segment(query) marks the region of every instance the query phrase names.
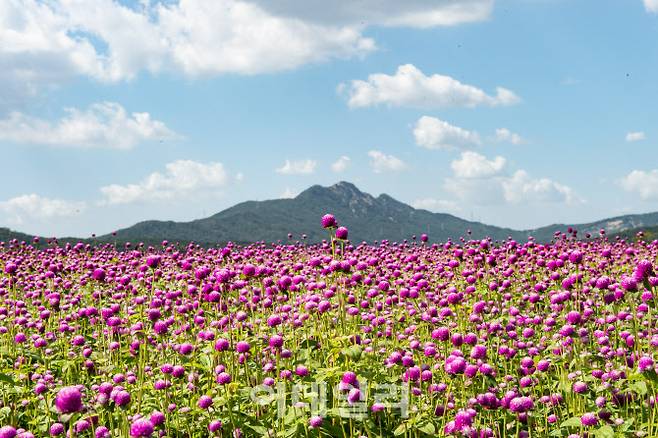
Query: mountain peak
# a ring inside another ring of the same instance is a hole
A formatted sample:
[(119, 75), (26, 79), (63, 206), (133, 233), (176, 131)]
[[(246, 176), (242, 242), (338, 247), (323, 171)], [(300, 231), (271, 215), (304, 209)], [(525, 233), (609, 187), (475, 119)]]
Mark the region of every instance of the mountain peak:
[(341, 181), (327, 188), (330, 190), (330, 191), (344, 198), (351, 198), (367, 196), (366, 194), (362, 192), (353, 184), (345, 181)]

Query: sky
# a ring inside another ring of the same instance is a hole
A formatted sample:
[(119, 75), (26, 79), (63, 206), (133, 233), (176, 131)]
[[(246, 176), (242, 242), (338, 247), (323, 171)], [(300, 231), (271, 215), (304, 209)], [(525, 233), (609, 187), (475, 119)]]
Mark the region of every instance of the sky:
[(522, 230), (555, 223), (581, 223), (618, 215), (658, 211), (658, 0), (335, 0), (331, 2), (316, 0), (3, 0), (0, 11), (0, 226), (43, 236), (85, 236), (108, 233), (146, 219), (189, 220), (208, 216), (242, 201), (292, 197), (312, 185), (348, 181), (372, 195), (386, 193), (412, 206)]

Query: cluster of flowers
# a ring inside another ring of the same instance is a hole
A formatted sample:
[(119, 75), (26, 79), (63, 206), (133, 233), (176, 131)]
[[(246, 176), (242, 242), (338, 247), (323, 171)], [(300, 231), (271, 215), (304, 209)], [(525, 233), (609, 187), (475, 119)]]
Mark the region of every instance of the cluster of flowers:
[[(658, 242), (629, 242), (604, 236), (579, 240), (574, 232), (556, 235), (552, 243), (460, 239), (431, 244), (426, 235), (403, 242), (352, 243), (333, 215), (325, 215), (320, 222), (332, 235), (323, 243), (229, 245), (213, 248), (165, 243), (161, 247), (70, 244), (41, 248), (19, 241), (0, 242), (0, 438), (44, 436), (133, 437), (170, 436), (462, 436), (473, 437), (516, 436), (658, 436), (657, 377), (655, 359), (658, 342), (656, 303)], [(290, 388), (326, 382), (323, 404), (312, 403), (312, 392), (255, 397), (253, 388)], [(401, 387), (405, 402), (378, 398), (365, 382)], [(353, 417), (336, 408), (338, 402), (366, 409)]]

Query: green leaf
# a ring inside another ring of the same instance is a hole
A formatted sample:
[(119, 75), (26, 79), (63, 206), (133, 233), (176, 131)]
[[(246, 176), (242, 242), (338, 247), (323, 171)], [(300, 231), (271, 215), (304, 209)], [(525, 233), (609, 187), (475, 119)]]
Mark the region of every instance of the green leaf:
[(0, 382), (2, 382), (7, 383), (12, 385), (16, 383), (15, 382), (11, 376), (3, 373), (0, 373)]
[(419, 430), (424, 433), (430, 435), (434, 435), (436, 431), (436, 430), (435, 426), (430, 422), (428, 422), (418, 427), (418, 431)]
[(406, 431), (407, 430), (407, 426), (406, 423), (402, 423), (393, 431), (394, 435), (397, 436), (403, 435)]
[(5, 418), (9, 416), (11, 412), (11, 408), (9, 406), (5, 406), (1, 408), (0, 409), (0, 418)]
[(612, 427), (608, 425), (604, 425), (595, 431), (595, 437), (598, 438), (614, 438), (614, 431)]
[(581, 422), (580, 417), (575, 416), (561, 423), (561, 428), (570, 427), (579, 427), (581, 426)]
[(258, 434), (262, 436), (266, 436), (268, 434), (268, 430), (265, 427), (257, 425), (247, 425), (249, 428)]
[(643, 396), (647, 394), (648, 390), (646, 382), (642, 381), (637, 381), (630, 385), (630, 388), (636, 392), (640, 395)]

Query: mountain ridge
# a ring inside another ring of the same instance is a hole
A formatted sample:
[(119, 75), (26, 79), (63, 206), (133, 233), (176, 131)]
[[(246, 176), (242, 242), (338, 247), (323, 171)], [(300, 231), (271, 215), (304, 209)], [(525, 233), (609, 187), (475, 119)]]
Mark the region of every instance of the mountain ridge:
[[(142, 221), (111, 234), (100, 236), (94, 240), (104, 242), (118, 241), (145, 242), (159, 242), (163, 240), (209, 244), (231, 241), (239, 243), (262, 241), (273, 242), (286, 240), (289, 232), (298, 240), (303, 233), (309, 242), (317, 242), (328, 237), (327, 231), (322, 229), (318, 220), (325, 213), (333, 213), (340, 222), (348, 227), (351, 241), (401, 241), (426, 232), (432, 241), (454, 240), (466, 235), (470, 229), (469, 238), (491, 237), (496, 240), (511, 239), (524, 240), (531, 236), (540, 241), (551, 241), (556, 230), (564, 231), (570, 226), (578, 230), (582, 237), (586, 232), (598, 236), (599, 229), (604, 228), (609, 233), (621, 233), (639, 227), (649, 227), (658, 226), (658, 212), (617, 216), (592, 222), (573, 225), (555, 224), (528, 230), (518, 230), (469, 221), (447, 213), (431, 212), (424, 209), (417, 209), (384, 193), (376, 197), (359, 189), (353, 183), (342, 181), (330, 186), (312, 185), (293, 198), (275, 199), (260, 201), (243, 201), (208, 217), (184, 222), (153, 220)], [(10, 230), (0, 228), (0, 240), (9, 240)], [(15, 232), (19, 239), (24, 239), (27, 234)], [(62, 238), (61, 241), (85, 239)]]

